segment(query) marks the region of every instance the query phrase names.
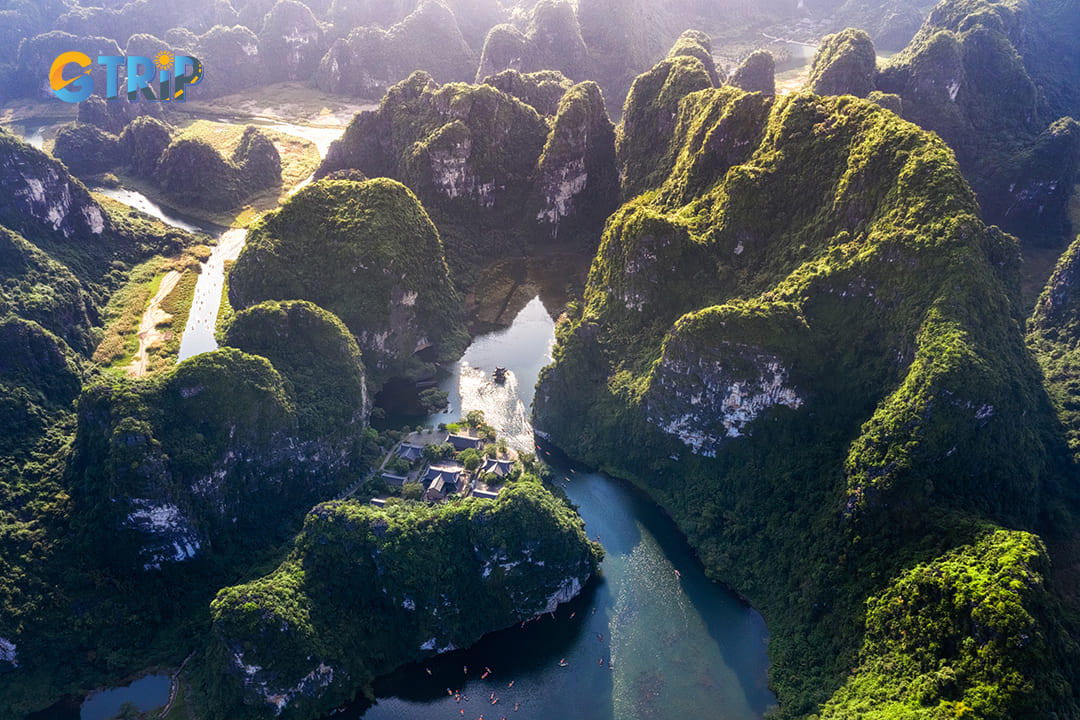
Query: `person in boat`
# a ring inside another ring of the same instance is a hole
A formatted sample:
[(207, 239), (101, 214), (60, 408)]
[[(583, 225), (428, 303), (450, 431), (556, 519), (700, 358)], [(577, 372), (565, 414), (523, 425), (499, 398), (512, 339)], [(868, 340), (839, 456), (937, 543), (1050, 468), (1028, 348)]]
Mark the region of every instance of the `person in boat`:
[(560, 661), (559, 664), (560, 667), (565, 667), (569, 665), (564, 656)]

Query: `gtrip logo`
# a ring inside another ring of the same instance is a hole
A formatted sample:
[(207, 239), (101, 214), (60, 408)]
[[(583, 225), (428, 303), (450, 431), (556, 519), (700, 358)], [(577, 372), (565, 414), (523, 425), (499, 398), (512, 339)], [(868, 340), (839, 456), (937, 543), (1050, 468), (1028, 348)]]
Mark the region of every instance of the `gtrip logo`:
[[(141, 56), (98, 56), (97, 65), (106, 69), (106, 100), (118, 101), (120, 66), (126, 67), (126, 86), (128, 101), (137, 102), (140, 97), (153, 102), (185, 102), (188, 88), (199, 84), (203, 78), (203, 66), (198, 59), (163, 51), (152, 58)], [(50, 87), (59, 99), (71, 103), (77, 103), (87, 99), (94, 90), (93, 63), (89, 55), (76, 51), (69, 51), (60, 54), (52, 63), (49, 74)]]

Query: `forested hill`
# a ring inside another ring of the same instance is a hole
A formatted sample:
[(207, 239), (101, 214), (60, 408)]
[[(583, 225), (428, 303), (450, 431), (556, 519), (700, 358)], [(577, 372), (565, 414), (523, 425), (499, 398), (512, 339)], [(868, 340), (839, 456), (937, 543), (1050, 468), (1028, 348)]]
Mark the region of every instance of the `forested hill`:
[(1076, 651), (1048, 574), (1051, 559), (1038, 533), (1053, 542), (1075, 533), (1077, 474), (1036, 362), (1025, 347), (1018, 296), (1019, 249), (1015, 239), (984, 223), (974, 196), (944, 141), (866, 100), (798, 94), (772, 99), (729, 87), (711, 88), (700, 61), (680, 59), (639, 78), (628, 98), (618, 139), (626, 202), (609, 220), (581, 303), (558, 325), (554, 364), (541, 375), (534, 412), (538, 429), (573, 456), (636, 482), (672, 513), (698, 549), (710, 575), (744, 592), (770, 623), (772, 672), (783, 718), (823, 712), (829, 717), (936, 717), (973, 712), (973, 717), (1076, 716)]

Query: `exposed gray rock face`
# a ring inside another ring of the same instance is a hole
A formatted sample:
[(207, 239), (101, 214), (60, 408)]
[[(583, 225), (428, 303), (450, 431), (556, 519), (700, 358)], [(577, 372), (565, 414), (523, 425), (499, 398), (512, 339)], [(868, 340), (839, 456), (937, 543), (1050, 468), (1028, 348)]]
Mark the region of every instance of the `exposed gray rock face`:
[(285, 391), (284, 381), (265, 359), (227, 348), (187, 360), (161, 383), (126, 381), (89, 387), (80, 398), (72, 496), (81, 509), (81, 519), (108, 540), (100, 549), (108, 566), (152, 573), (200, 557), (208, 546), (229, 547), (278, 535), (281, 518), (333, 493), (340, 475), (350, 473), (352, 439), (330, 438), (307, 440), (300, 437), (295, 410)]
[(85, 187), (71, 176), (61, 163), (41, 151), (20, 142), (4, 131), (0, 131), (0, 223), (25, 235), (41, 232), (57, 232), (65, 238), (75, 237), (88, 238), (101, 235), (109, 221), (101, 207), (94, 201)]
[(190, 519), (174, 504), (141, 498), (132, 498), (130, 502), (132, 509), (124, 521), (125, 527), (138, 533), (144, 537), (140, 552), (144, 570), (161, 569), (162, 563), (173, 562), (181, 562), (195, 557), (202, 546), (199, 537)]
[(4, 638), (0, 638), (0, 662), (7, 662), (18, 668), (18, 657), (16, 644)]
[(614, 126), (608, 118), (599, 86), (590, 81), (574, 87), (563, 98), (551, 132), (539, 161), (539, 187), (542, 199), (537, 219), (548, 226), (553, 237), (558, 237), (561, 228), (574, 225), (576, 219), (597, 228), (617, 205), (619, 187), (615, 158), (615, 139)]
[[(563, 94), (564, 76), (548, 73), (525, 75), (509, 71), (478, 85), (449, 84), (440, 86), (426, 73), (418, 72), (390, 90), (377, 111), (358, 113), (340, 139), (333, 143), (316, 175), (322, 177), (351, 167), (370, 177), (385, 176), (397, 179), (413, 189), (442, 230), (448, 217), (455, 227), (465, 226), (471, 235), (466, 248), (458, 247), (456, 234), (443, 231), (451, 271), (516, 251), (527, 241), (547, 241), (576, 225), (584, 242), (595, 242), (604, 219), (615, 203), (614, 133), (599, 88), (593, 83), (581, 83)], [(561, 96), (554, 120), (546, 121), (534, 107), (496, 87), (506, 87), (546, 110), (556, 96)], [(475, 256), (480, 243), (491, 243)]]
[(789, 384), (788, 372), (779, 357), (751, 347), (722, 343), (705, 355), (696, 355), (685, 348), (670, 347), (653, 376), (648, 403), (649, 419), (663, 431), (678, 438), (695, 453), (712, 456), (725, 439), (740, 437), (749, 431), (747, 426), (767, 409), (780, 405), (797, 410), (804, 401), (803, 393)]

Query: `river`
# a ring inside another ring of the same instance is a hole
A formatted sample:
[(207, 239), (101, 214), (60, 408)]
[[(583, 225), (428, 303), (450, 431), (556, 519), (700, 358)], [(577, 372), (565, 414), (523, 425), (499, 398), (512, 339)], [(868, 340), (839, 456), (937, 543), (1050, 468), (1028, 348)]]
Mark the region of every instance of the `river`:
[[(125, 188), (94, 187), (94, 191), (138, 209), (161, 220), (167, 224), (193, 232), (203, 232), (218, 240), (209, 257), (201, 266), (193, 297), (193, 301), (181, 340), (177, 361), (219, 348), (214, 333), (222, 297), (226, 263), (237, 259), (244, 245), (246, 230), (236, 228), (230, 229), (189, 217), (152, 201), (139, 192)], [(318, 150), (320, 157), (324, 157), (331, 143), (343, 133), (345, 127), (310, 127), (278, 121), (260, 120), (248, 123), (273, 129), (311, 141)], [(310, 176), (294, 188), (294, 193), (312, 181)], [(41, 128), (34, 128), (32, 136), (40, 141)], [(216, 121), (226, 123), (235, 121), (217, 117)]]
[[(676, 526), (647, 497), (627, 484), (545, 456), (555, 467), (559, 481), (580, 512), (591, 538), (598, 535), (607, 553), (600, 578), (589, 585), (581, 597), (544, 619), (485, 637), (477, 646), (401, 669), (376, 683), (376, 705), (361, 702), (332, 717), (370, 720), (425, 720), (442, 717), (539, 719), (612, 720), (709, 718), (713, 720), (747, 720), (760, 717), (776, 700), (767, 687), (767, 631), (760, 615), (722, 588), (708, 580)], [(524, 308), (508, 328), (477, 337), (460, 361), (444, 369), (439, 386), (450, 394), (451, 412), (429, 417), (427, 423), (444, 422), (477, 408), (517, 448), (535, 449), (528, 414), (539, 369), (551, 361), (555, 324), (538, 297)], [(509, 368), (507, 383), (501, 387), (488, 380), (495, 365)], [(461, 690), (470, 700), (459, 705), (445, 689)], [(479, 678), (485, 666), (494, 672), (486, 679)], [(499, 703), (490, 705), (492, 692)]]
[[(402, 668), (377, 682), (375, 705), (362, 700), (332, 717), (372, 720), (424, 720), (441, 717), (540, 719), (611, 720), (709, 718), (713, 720), (747, 720), (760, 718), (776, 699), (767, 686), (767, 630), (760, 615), (705, 577), (693, 553), (673, 523), (644, 494), (625, 483), (546, 456), (585, 522), (589, 536), (599, 536), (607, 553), (599, 578), (590, 583), (579, 598), (537, 622), (488, 635), (475, 647)], [(550, 361), (555, 336), (553, 319), (538, 296), (526, 305), (509, 327), (476, 337), (461, 360), (442, 369), (438, 385), (450, 395), (450, 411), (427, 418), (429, 424), (449, 421), (478, 408), (518, 450), (535, 449), (529, 411), (539, 370)], [(185, 218), (129, 190), (97, 190), (179, 227), (206, 232), (219, 240), (202, 269), (180, 351), (180, 359), (218, 348), (213, 333), (221, 295), (225, 261), (236, 258), (243, 246), (244, 231), (219, 228)], [(496, 364), (510, 369), (505, 386), (488, 381)], [(110, 701), (144, 698), (129, 691), (105, 696)], [(460, 690), (470, 699), (459, 705), (446, 689)], [(322, 153), (331, 138), (322, 135), (318, 143)], [(485, 665), (494, 671), (486, 680), (479, 677)], [(149, 695), (163, 696), (157, 686)]]

